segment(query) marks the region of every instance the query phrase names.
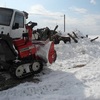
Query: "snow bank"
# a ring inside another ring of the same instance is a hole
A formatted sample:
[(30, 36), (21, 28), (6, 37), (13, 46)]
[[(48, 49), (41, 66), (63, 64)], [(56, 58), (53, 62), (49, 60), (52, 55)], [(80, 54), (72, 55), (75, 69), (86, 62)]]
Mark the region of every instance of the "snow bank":
[(59, 45), (55, 45), (56, 51), (57, 49), (57, 54), (58, 56), (56, 62), (47, 68), (44, 68), (43, 72), (36, 76), (35, 77), (42, 81), (38, 82), (40, 83), (27, 82), (19, 85), (11, 89), (10, 89), (3, 91), (0, 92), (0, 100), (100, 100), (100, 43), (99, 41), (95, 41), (91, 43), (89, 39), (85, 38), (86, 39), (80, 39), (78, 44), (73, 42), (70, 45), (69, 43), (65, 44), (62, 41)]

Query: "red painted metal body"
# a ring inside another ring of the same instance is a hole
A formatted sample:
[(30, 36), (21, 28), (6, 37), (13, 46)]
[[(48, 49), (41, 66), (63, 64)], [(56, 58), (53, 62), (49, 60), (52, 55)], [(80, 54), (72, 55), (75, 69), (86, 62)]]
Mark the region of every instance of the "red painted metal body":
[(23, 39), (16, 39), (18, 40), (14, 40), (14, 44), (16, 48), (18, 51), (19, 57), (22, 58), (32, 55), (34, 55), (35, 54), (37, 50), (35, 45), (34, 44), (33, 45), (31, 41), (27, 41), (27, 42)]
[(15, 46), (18, 51), (19, 57), (22, 58), (27, 57), (31, 55), (34, 55), (36, 53), (37, 49), (35, 45), (35, 44), (32, 43), (32, 31), (33, 31), (31, 27), (30, 26), (26, 26), (26, 28), (28, 31), (27, 35), (29, 36), (25, 37), (21, 38), (23, 39), (16, 39), (13, 41)]
[(50, 48), (49, 47), (48, 57), (49, 63), (52, 64), (55, 60), (56, 53), (54, 49), (54, 42), (52, 42)]
[[(54, 42), (49, 42), (49, 40), (45, 41), (32, 41), (32, 31), (33, 33), (32, 27), (28, 26), (26, 26), (26, 28), (28, 31), (27, 36), (20, 39), (17, 39), (13, 40), (13, 42), (15, 46), (16, 50), (17, 49), (19, 57), (22, 58), (29, 57), (30, 55), (37, 58), (38, 60), (38, 58), (41, 59), (45, 59), (45, 61), (50, 63), (51, 65), (54, 61), (55, 63), (56, 57), (56, 52), (54, 48)], [(39, 56), (38, 54), (39, 51)]]

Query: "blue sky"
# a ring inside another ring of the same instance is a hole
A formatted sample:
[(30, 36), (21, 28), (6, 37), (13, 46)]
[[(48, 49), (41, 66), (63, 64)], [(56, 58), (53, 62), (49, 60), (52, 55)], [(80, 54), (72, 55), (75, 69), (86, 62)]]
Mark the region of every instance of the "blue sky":
[(82, 33), (87, 34), (100, 34), (100, 0), (0, 0), (0, 6), (12, 8), (17, 9), (23, 11), (23, 10), (28, 12), (29, 14), (29, 19), (27, 19), (38, 23), (38, 26), (35, 28), (42, 28), (47, 26), (51, 29), (55, 29), (54, 28), (57, 24), (59, 25), (58, 30), (59, 30), (63, 31), (64, 27), (64, 13), (66, 17), (66, 32), (70, 32), (75, 30), (77, 29), (81, 31)]

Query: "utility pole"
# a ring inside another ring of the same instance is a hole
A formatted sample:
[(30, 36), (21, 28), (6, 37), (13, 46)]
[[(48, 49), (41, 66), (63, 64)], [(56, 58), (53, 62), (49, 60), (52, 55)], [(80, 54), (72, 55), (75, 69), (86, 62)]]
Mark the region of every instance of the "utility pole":
[(65, 13), (64, 15), (64, 33), (65, 31)]

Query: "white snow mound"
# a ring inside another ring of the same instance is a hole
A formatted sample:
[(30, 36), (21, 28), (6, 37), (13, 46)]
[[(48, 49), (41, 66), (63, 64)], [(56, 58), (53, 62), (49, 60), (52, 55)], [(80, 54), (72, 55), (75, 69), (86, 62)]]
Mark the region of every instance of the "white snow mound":
[(90, 42), (90, 40), (86, 38), (82, 39), (80, 39), (78, 43), (73, 43), (75, 42), (65, 44), (62, 42), (59, 43), (61, 44), (55, 45), (55, 48), (57, 52), (57, 58), (56, 62), (47, 68), (44, 68), (43, 73), (46, 73), (44, 74), (40, 73), (40, 76), (35, 76), (41, 80), (39, 83), (27, 82), (19, 85), (13, 88), (3, 91), (0, 92), (0, 100), (100, 100), (100, 41), (98, 41)]

